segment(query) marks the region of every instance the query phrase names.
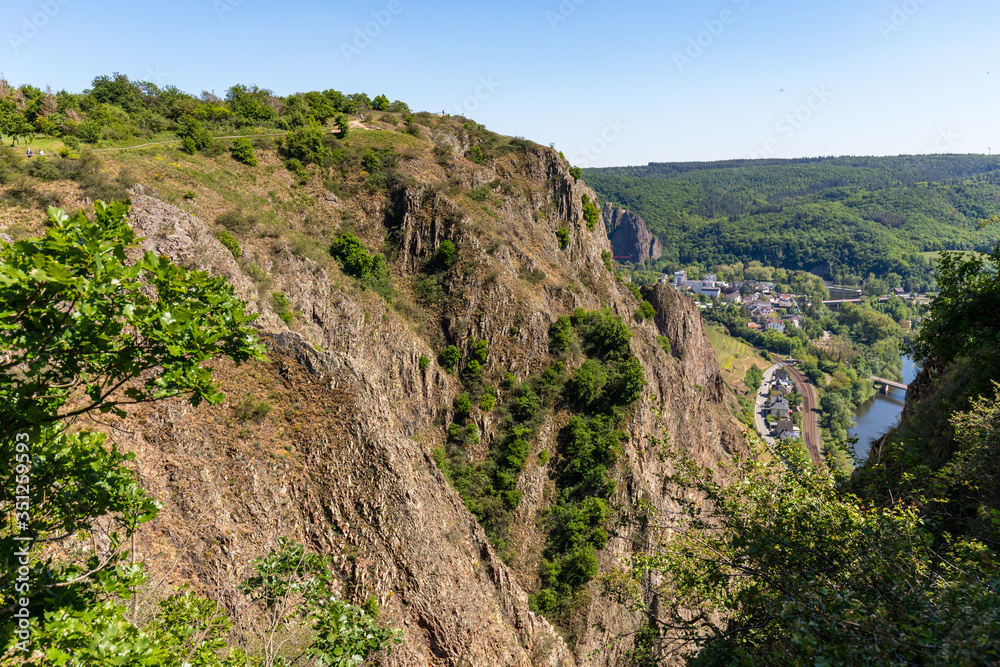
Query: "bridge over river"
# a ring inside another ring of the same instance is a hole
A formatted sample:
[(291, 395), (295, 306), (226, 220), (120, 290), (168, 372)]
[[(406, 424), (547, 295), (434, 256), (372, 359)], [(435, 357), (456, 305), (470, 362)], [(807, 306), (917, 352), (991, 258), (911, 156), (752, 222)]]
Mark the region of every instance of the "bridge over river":
[(889, 387), (900, 389), (904, 391), (908, 390), (908, 385), (883, 378), (872, 376), (872, 379), (875, 384), (882, 384), (884, 392), (887, 392)]

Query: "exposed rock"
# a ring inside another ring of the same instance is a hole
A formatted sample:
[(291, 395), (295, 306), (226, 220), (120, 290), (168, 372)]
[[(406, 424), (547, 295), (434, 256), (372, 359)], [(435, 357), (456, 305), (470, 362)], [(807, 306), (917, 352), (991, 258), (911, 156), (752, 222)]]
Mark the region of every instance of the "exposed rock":
[[(555, 318), (577, 308), (609, 307), (628, 321), (639, 305), (605, 268), (600, 253), (611, 248), (607, 238), (586, 228), (580, 196), (594, 193), (568, 174), (568, 163), (542, 148), (496, 159), (489, 167), (455, 167), (452, 178), (471, 188), (499, 178), (510, 186), (493, 194), (488, 215), (461, 206), (439, 184), (418, 180), (402, 187), (356, 231), (372, 248), (391, 239), (397, 245), (393, 271), (399, 281), (420, 272), (446, 238), (461, 248), (461, 263), (443, 286), (450, 298), (429, 335), (372, 292), (359, 289), (333, 265), (322, 266), (273, 244), (268, 251), (268, 291), (283, 291), (297, 314), (290, 330), (203, 221), (137, 190), (133, 198), (132, 224), (145, 239), (143, 248), (227, 277), (261, 315), (257, 323), (271, 344), (270, 362), (242, 370), (222, 363), (220, 373), (231, 403), (219, 409), (173, 402), (137, 409), (130, 418), (140, 477), (164, 506), (160, 519), (144, 528), (144, 550), (156, 569), (178, 573), (170, 582), (192, 581), (208, 587), (218, 569), (235, 572), (273, 546), (278, 535), (295, 537), (336, 556), (347, 597), (378, 596), (386, 619), (404, 631), (405, 641), (384, 665), (616, 665), (631, 648), (629, 642), (610, 643), (615, 636), (636, 631), (644, 616), (602, 598), (595, 581), (588, 605), (576, 614), (572, 645), (527, 606), (544, 540), (535, 520), (547, 507), (548, 472), (532, 462), (518, 480), (525, 499), (512, 526), (513, 566), (500, 561), (474, 517), (434, 463), (432, 449), (441, 446), (459, 380), (433, 363), (421, 370), (420, 356), (435, 359), (445, 341), (466, 350), (477, 339), (491, 343), (485, 378), (495, 385), (509, 371), (522, 378), (549, 365), (548, 330)], [(664, 433), (709, 465), (726, 459), (742, 440), (725, 402), (721, 377), (695, 305), (668, 290), (657, 290), (650, 299), (657, 311), (655, 323), (633, 324), (632, 348), (643, 367), (649, 385), (627, 421), (614, 505), (643, 499), (665, 509), (675, 508), (663, 485), (667, 467), (645, 436)], [(230, 405), (244, 395), (273, 396), (274, 411), (260, 426), (241, 426), (230, 418)], [(567, 415), (556, 411), (548, 415), (528, 460), (535, 461), (540, 450), (559, 451), (558, 432)], [(614, 540), (598, 555), (602, 572), (624, 563), (632, 553), (629, 540)], [(485, 447), (497, 437), (495, 419), (475, 410)], [(572, 232), (569, 245), (561, 250), (555, 230), (564, 226)], [(656, 336), (669, 336), (672, 355), (662, 351)], [(413, 173), (430, 173), (434, 167), (418, 163)]]
[(620, 207), (613, 206), (609, 201), (603, 208), (603, 217), (607, 231), (608, 237), (611, 242), (616, 257), (629, 257), (630, 261), (638, 263), (651, 259), (657, 259), (663, 254), (659, 239), (649, 231), (643, 219), (637, 215)]

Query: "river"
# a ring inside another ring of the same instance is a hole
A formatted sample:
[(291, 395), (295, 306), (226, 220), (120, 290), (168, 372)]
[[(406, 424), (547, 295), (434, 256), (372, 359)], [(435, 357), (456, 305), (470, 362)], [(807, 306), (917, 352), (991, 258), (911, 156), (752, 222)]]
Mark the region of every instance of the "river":
[[(854, 451), (863, 461), (867, 456), (873, 439), (877, 439), (892, 427), (897, 424), (905, 402), (905, 391), (890, 387), (888, 396), (878, 393), (871, 399), (859, 407), (855, 415), (856, 426), (849, 430), (849, 435), (858, 438)], [(909, 385), (920, 371), (919, 366), (910, 356), (902, 356), (902, 365), (903, 383)]]

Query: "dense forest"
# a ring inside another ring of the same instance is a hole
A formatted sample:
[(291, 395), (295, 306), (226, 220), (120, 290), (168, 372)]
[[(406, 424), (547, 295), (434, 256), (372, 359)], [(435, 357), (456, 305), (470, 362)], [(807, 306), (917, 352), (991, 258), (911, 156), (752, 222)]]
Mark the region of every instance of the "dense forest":
[(706, 266), (754, 261), (791, 270), (806, 270), (843, 284), (861, 285), (870, 274), (880, 279), (896, 273), (906, 288), (916, 290), (931, 286), (934, 251), (947, 250), (988, 251), (999, 231), (979, 228), (979, 221), (1000, 213), (1000, 158), (972, 155), (931, 155), (925, 156), (820, 158), (788, 160), (755, 160), (702, 163), (654, 163), (647, 166), (583, 170), (585, 180), (604, 198), (640, 214), (665, 246), (660, 266), (700, 263)]

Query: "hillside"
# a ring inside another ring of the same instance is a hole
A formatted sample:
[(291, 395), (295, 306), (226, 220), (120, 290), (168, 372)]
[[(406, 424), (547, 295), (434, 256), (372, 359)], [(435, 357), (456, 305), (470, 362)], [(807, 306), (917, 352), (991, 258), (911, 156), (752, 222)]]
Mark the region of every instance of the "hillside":
[(788, 160), (754, 160), (701, 163), (654, 163), (647, 166), (584, 170), (584, 178), (604, 200), (618, 204), (640, 215), (664, 246), (664, 263), (713, 265), (757, 260), (766, 265), (813, 272), (840, 283), (856, 284), (871, 273), (881, 278), (895, 272), (910, 289), (925, 287), (932, 279), (932, 264), (922, 253), (944, 250), (987, 250), (999, 236), (996, 229), (980, 230), (978, 222), (1000, 212), (1000, 158), (981, 156), (931, 155), (925, 156), (820, 158)]
[[(246, 133), (256, 164), (237, 160), (234, 140), (209, 138), (191, 153), (169, 144), (96, 153), (83, 146), (48, 159), (0, 156), (0, 234), (19, 240), (45, 230), (44, 205), (84, 210), (96, 199), (130, 198), (129, 220), (145, 248), (185, 266), (224, 276), (258, 318), (270, 360), (237, 367), (229, 362), (212, 362), (226, 399), (222, 406), (191, 406), (177, 399), (129, 408), (127, 419), (90, 424), (133, 453), (141, 485), (164, 505), (157, 519), (141, 528), (138, 551), (160, 585), (140, 592), (144, 611), (172, 585), (188, 584), (216, 600), (283, 536), (334, 557), (343, 598), (359, 604), (374, 597), (382, 620), (403, 631), (403, 641), (385, 665), (616, 664), (631, 647), (644, 615), (601, 597), (598, 577), (625, 562), (632, 549), (629, 530), (612, 533), (615, 509), (642, 500), (665, 510), (675, 507), (662, 479), (668, 467), (647, 434), (665, 438), (712, 466), (742, 446), (742, 437), (696, 306), (666, 288), (655, 292), (656, 318), (636, 320), (639, 302), (608, 270), (610, 247), (602, 225), (587, 222), (596, 198), (556, 152), (528, 141), (498, 136), (463, 118), (386, 111), (352, 119), (350, 132), (312, 127)], [(561, 519), (603, 507), (582, 546), (562, 529)], [(588, 451), (583, 480), (573, 473), (591, 436), (608, 446)], [(583, 564), (582, 576), (573, 580), (542, 566)], [(584, 365), (601, 378), (582, 399)], [(138, 143), (126, 138), (105, 148)]]

